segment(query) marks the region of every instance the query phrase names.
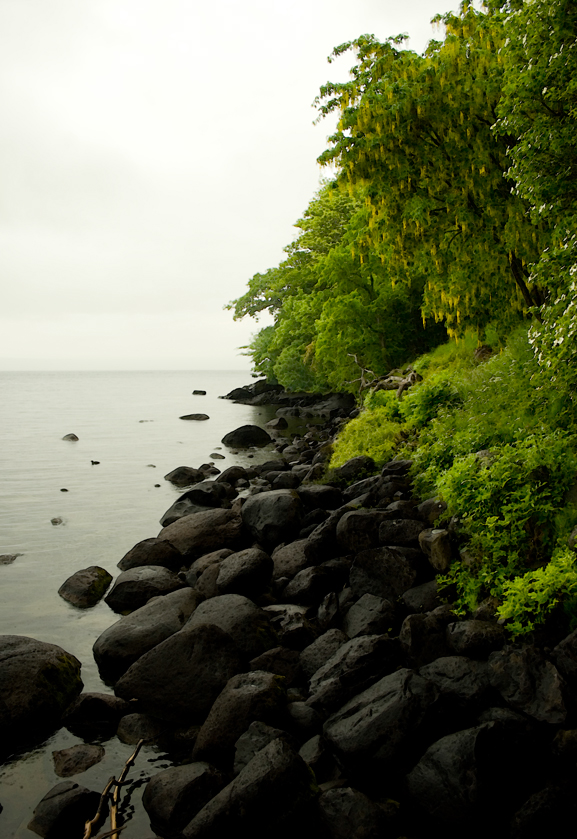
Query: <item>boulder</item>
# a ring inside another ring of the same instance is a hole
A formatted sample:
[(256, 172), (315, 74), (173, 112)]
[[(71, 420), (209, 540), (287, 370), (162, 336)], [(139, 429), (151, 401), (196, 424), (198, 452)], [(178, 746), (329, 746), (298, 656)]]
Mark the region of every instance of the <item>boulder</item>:
[(349, 839), (353, 837), (357, 839), (372, 839), (386, 835), (386, 815), (384, 809), (358, 790), (346, 786), (326, 790), (322, 794), (318, 802), (320, 821), (332, 839)]
[(230, 494), (235, 495), (237, 494), (231, 490), (231, 486), (225, 481), (203, 480), (195, 484), (178, 499), (180, 501), (188, 500), (193, 505), (204, 507), (220, 507), (226, 501)]
[(117, 578), (105, 601), (112, 610), (118, 613), (126, 613), (142, 607), (153, 597), (168, 594), (184, 586), (183, 581), (175, 574), (164, 567), (151, 565), (139, 567), (121, 573)]
[(204, 477), (203, 473), (199, 470), (192, 467), (180, 466), (170, 472), (164, 476), (164, 479), (180, 487), (196, 483)]
[(116, 731), (120, 718), (129, 712), (131, 706), (127, 702), (109, 694), (87, 692), (81, 694), (66, 712), (62, 720), (64, 726), (77, 736), (90, 740), (98, 737), (107, 738), (113, 735)]
[(187, 516), (169, 525), (160, 532), (158, 538), (162, 541), (166, 540), (170, 542), (184, 555), (188, 558), (197, 558), (205, 554), (221, 548), (228, 548), (235, 549), (240, 547), (244, 535), (241, 517), (235, 510), (217, 508)]
[(274, 604), (263, 609), (269, 617), (273, 628), (277, 635), (279, 643), (292, 650), (301, 650), (312, 642), (317, 637), (318, 632), (313, 624), (307, 617), (307, 608), (303, 606), (294, 604)]
[(336, 536), (341, 554), (355, 553), (377, 547), (379, 543), (379, 529), (385, 513), (379, 510), (372, 510), (361, 509), (347, 511), (339, 520), (336, 529)]
[(381, 522), (379, 529), (379, 540), (381, 545), (404, 546), (417, 546), (419, 543), (419, 535), (425, 528), (424, 523), (420, 520), (404, 518), (399, 518)]
[(194, 588), (206, 569), (214, 565), (220, 565), (222, 561), (235, 552), (230, 549), (224, 548), (208, 553), (196, 560), (191, 564), (190, 568), (186, 574), (186, 583), (190, 586)]
[(272, 472), (267, 475), (268, 479), (273, 481), (271, 485), (273, 490), (290, 489), (296, 489), (302, 484), (302, 479), (296, 474), (292, 472), (282, 472), (278, 474), (273, 478), (270, 477), (274, 474)]
[(14, 746), (42, 735), (59, 724), (62, 714), (82, 690), (83, 685), (80, 675), (80, 662), (75, 657), (58, 646), (22, 636), (6, 635), (0, 637), (0, 752), (9, 751)]
[(300, 664), (299, 652), (285, 647), (278, 646), (271, 649), (249, 661), (249, 670), (263, 670), (284, 677), (286, 681), (287, 687), (300, 680), (302, 676)]
[(239, 738), (235, 744), (234, 765), (233, 771), (235, 775), (238, 775), (260, 750), (279, 737), (290, 739), (288, 735), (281, 729), (275, 728), (257, 720), (251, 723), (247, 729)]
[(314, 604), (318, 605), (327, 593), (334, 588), (334, 574), (331, 574), (329, 569), (322, 566), (314, 566), (300, 570), (288, 584), (282, 592), (282, 599), (287, 602), (292, 602), (309, 605)]
[(434, 684), (438, 690), (440, 695), (458, 700), (460, 704), (474, 704), (478, 705), (484, 701), (490, 689), (490, 686), (487, 663), (474, 660), (461, 656), (449, 656), (439, 658), (419, 669), (419, 674)]
[(300, 487), (298, 492), (302, 502), (306, 509), (315, 509), (320, 508), (324, 510), (335, 510), (343, 504), (343, 499), (341, 491), (337, 488), (329, 485), (317, 484), (311, 484)]
[(551, 657), (558, 670), (573, 690), (577, 689), (577, 630), (575, 630), (560, 642), (554, 649)]
[(417, 577), (417, 573), (413, 564), (400, 549), (392, 547), (381, 547), (360, 551), (356, 556), (350, 574), (350, 584), (354, 594), (358, 598), (365, 594), (372, 594), (387, 600), (394, 601), (406, 591), (412, 587)]
[(239, 465), (233, 465), (224, 470), (215, 480), (218, 482), (224, 482), (234, 486), (238, 480), (247, 480), (248, 476), (247, 470), (243, 467)]
[(244, 425), (230, 432), (223, 437), (221, 441), (224, 445), (233, 448), (246, 448), (254, 446), (261, 447), (273, 442), (272, 437), (263, 429), (254, 425)]
[(174, 766), (152, 776), (145, 788), (142, 800), (143, 805), (150, 819), (152, 829), (161, 836), (176, 836), (191, 820), (224, 786), (225, 780), (219, 771), (205, 762), (195, 762), (187, 765)]
[(289, 543), (285, 545), (280, 545), (272, 552), (273, 570), (273, 579), (287, 578), (292, 579), (297, 573), (311, 564), (305, 551), (307, 543), (303, 538)]
[(297, 817), (318, 794), (313, 775), (307, 765), (293, 749), (285, 738), (279, 737), (260, 750), (234, 780), (213, 798), (183, 830), (183, 839), (212, 839), (234, 833), (250, 835), (252, 839), (267, 839), (280, 829), (285, 829), (288, 821)]
[(253, 598), (261, 595), (270, 582), (273, 570), (273, 561), (268, 554), (257, 548), (249, 548), (231, 555), (219, 562), (219, 571), (216, 581), (216, 586), (219, 594), (238, 594)]
[(501, 649), (504, 645), (506, 640), (505, 629), (500, 625), (481, 620), (466, 620), (448, 624), (446, 631), (446, 636), (449, 646), (456, 654), (486, 660), (491, 652)]
[(196, 610), (187, 624), (187, 629), (205, 624), (214, 624), (236, 641), (238, 648), (247, 659), (251, 659), (276, 646), (278, 641), (265, 610), (258, 608), (250, 599), (238, 594), (228, 594), (215, 597), (202, 603)]
[(342, 466), (332, 471), (331, 483), (339, 486), (349, 484), (360, 479), (374, 474), (377, 470), (377, 466), (373, 459), (367, 456), (362, 455), (351, 459)]
[(126, 571), (136, 567), (151, 565), (164, 567), (176, 572), (180, 569), (183, 563), (183, 558), (179, 551), (168, 541), (164, 541), (154, 537), (138, 542), (120, 561), (117, 566), (121, 571)]
[(202, 597), (196, 590), (186, 587), (161, 597), (152, 598), (147, 604), (126, 616), (105, 630), (94, 643), (93, 654), (103, 679), (114, 681), (118, 678), (138, 659), (147, 652), (180, 630), (202, 601)]
[(543, 656), (539, 650), (531, 646), (509, 647), (489, 655), (489, 678), (492, 686), (496, 689), (511, 708), (523, 712), (541, 722), (553, 724), (562, 724), (567, 716), (565, 697), (567, 688), (566, 684), (555, 666)]
[(271, 724), (279, 724), (286, 701), (286, 688), (282, 677), (263, 671), (253, 671), (232, 677), (215, 701), (198, 735), (193, 753), (193, 760), (207, 760), (224, 768), (232, 768), (236, 741), (248, 728), (251, 723), (255, 721)]
[(123, 699), (138, 699), (143, 710), (159, 719), (171, 722), (203, 722), (214, 701), (231, 677), (242, 669), (242, 660), (237, 646), (228, 634), (214, 624), (203, 623), (202, 625), (188, 625), (138, 659), (119, 680), (115, 686), (115, 693)]
[(89, 608), (99, 602), (108, 588), (113, 578), (105, 569), (99, 566), (91, 566), (76, 572), (64, 582), (58, 590), (58, 594), (66, 601), (79, 608)]
[(367, 592), (358, 599), (349, 609), (343, 622), (343, 629), (351, 639), (362, 635), (380, 635), (389, 631), (395, 618), (395, 608), (393, 602)]
[(60, 777), (70, 777), (81, 773), (85, 771), (102, 760), (105, 754), (104, 748), (99, 745), (92, 745), (84, 744), (77, 744), (69, 748), (52, 752), (55, 774)]
[(174, 502), (163, 514), (159, 520), (159, 522), (163, 528), (166, 527), (182, 518), (206, 511), (208, 507), (195, 504), (188, 498), (184, 497)]
[(303, 672), (307, 679), (310, 679), (337, 651), (341, 647), (349, 640), (346, 634), (337, 628), (333, 628), (321, 635), (300, 653), (300, 662)]
[(409, 615), (403, 622), (399, 636), (402, 649), (410, 662), (419, 667), (429, 663), (440, 657), (450, 656), (453, 652), (446, 638), (446, 629), (449, 624), (454, 622), (454, 613), (449, 605), (442, 605), (430, 612), (422, 614), (417, 613)]
[(452, 557), (452, 550), (449, 531), (442, 529), (423, 529), (419, 536), (419, 543), (423, 551), (427, 556), (430, 563), (436, 572), (441, 573), (446, 573), (451, 563)]
[(243, 524), (253, 538), (266, 547), (271, 548), (285, 541), (289, 541), (298, 535), (302, 518), (302, 505), (298, 493), (294, 490), (275, 490), (248, 498), (242, 508), (241, 513)]
[(157, 743), (166, 735), (167, 724), (147, 714), (141, 713), (130, 713), (122, 717), (118, 725), (117, 734), (118, 739), (123, 743), (130, 745), (137, 745), (140, 740), (144, 740), (148, 744)]
[(406, 609), (409, 614), (433, 611), (437, 607), (442, 605), (438, 596), (437, 585), (436, 579), (427, 582), (409, 589), (401, 595), (401, 600)]
[(63, 781), (55, 786), (46, 794), (35, 808), (33, 817), (28, 825), (28, 829), (47, 839), (76, 839), (83, 834), (86, 820), (93, 818), (97, 811), (100, 800), (100, 793), (90, 790), (71, 781)]

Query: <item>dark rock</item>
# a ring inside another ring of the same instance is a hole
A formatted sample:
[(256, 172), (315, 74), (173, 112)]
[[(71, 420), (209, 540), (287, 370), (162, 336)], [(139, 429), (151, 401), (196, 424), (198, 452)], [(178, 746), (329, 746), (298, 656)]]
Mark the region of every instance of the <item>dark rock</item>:
[(202, 721), (210, 709), (215, 699), (231, 677), (242, 669), (242, 660), (237, 646), (229, 635), (214, 624), (193, 625), (189, 622), (187, 626), (148, 652), (135, 662), (116, 684), (114, 692), (122, 698), (139, 700), (144, 711), (166, 721)]
[(403, 622), (399, 637), (401, 646), (410, 662), (416, 666), (420, 667), (433, 661), (437, 658), (451, 655), (453, 651), (449, 646), (446, 637), (446, 627), (453, 622), (455, 617), (450, 606), (442, 605), (430, 612), (422, 614), (411, 614)]
[(69, 748), (52, 752), (55, 774), (60, 777), (71, 777), (85, 771), (102, 760), (105, 754), (104, 748), (99, 745), (77, 744)]
[(379, 530), (383, 517), (383, 511), (359, 509), (346, 512), (339, 520), (336, 529), (336, 536), (341, 553), (356, 553), (376, 547), (379, 543)]
[(442, 695), (449, 695), (464, 703), (478, 703), (485, 699), (490, 687), (487, 663), (466, 658), (462, 656), (448, 656), (439, 658), (419, 669), (420, 675), (432, 682)]
[(136, 567), (151, 565), (165, 567), (172, 571), (178, 571), (181, 567), (183, 562), (183, 558), (179, 551), (168, 541), (163, 541), (153, 537), (142, 541), (136, 544), (120, 561), (117, 566), (121, 571), (126, 571)]
[(145, 787), (142, 803), (150, 819), (151, 826), (160, 836), (176, 836), (191, 820), (225, 785), (225, 780), (219, 771), (205, 762), (195, 762), (187, 765), (171, 767), (153, 776)]
[[(182, 518), (196, 514), (205, 512), (208, 508), (194, 503), (189, 499), (184, 497), (174, 502), (163, 514), (159, 520), (159, 522), (163, 528), (166, 527)], [(227, 507), (228, 503), (223, 503), (222, 507)]]
[(391, 521), (400, 519), (415, 520), (419, 518), (417, 511), (416, 504), (413, 500), (397, 500), (387, 505), (384, 511), (387, 515), (387, 520)]
[(334, 592), (329, 592), (323, 600), (320, 605), (317, 612), (317, 622), (320, 628), (325, 631), (332, 628), (340, 622), (341, 613), (339, 599), (338, 595)]
[(337, 556), (343, 553), (337, 543), (337, 527), (340, 520), (345, 514), (352, 509), (348, 506), (337, 509), (309, 535), (304, 546), (305, 553), (311, 564), (315, 564)]
[(551, 657), (558, 670), (573, 690), (577, 689), (577, 629), (565, 638), (553, 649)]
[(232, 833), (245, 833), (253, 839), (269, 839), (270, 835), (305, 808), (318, 794), (314, 778), (305, 762), (293, 750), (284, 738), (280, 737), (275, 739), (259, 752), (230, 784), (214, 797), (198, 814), (183, 831), (183, 839), (207, 839)]
[(204, 421), (209, 419), (210, 417), (203, 413), (191, 413), (193, 414), (184, 415), (179, 417), (181, 420), (198, 421)]
[(76, 572), (64, 582), (58, 590), (58, 594), (66, 601), (79, 608), (89, 608), (99, 602), (108, 588), (113, 578), (104, 568), (97, 566), (91, 566)]
[(450, 566), (452, 558), (452, 550), (449, 531), (441, 529), (427, 529), (422, 531), (419, 537), (419, 543), (421, 548), (428, 558), (431, 565), (437, 573), (445, 573)]
[(82, 689), (83, 685), (80, 675), (81, 664), (75, 657), (58, 646), (22, 636), (5, 635), (0, 637), (0, 752), (9, 751), (14, 746), (45, 734), (58, 724), (64, 711), (75, 699)]
[(409, 614), (418, 613), (429, 612), (442, 605), (438, 596), (436, 578), (430, 581), (409, 589), (401, 595), (401, 599)]
[(161, 566), (141, 566), (121, 573), (117, 578), (105, 601), (112, 610), (118, 613), (129, 612), (139, 608), (146, 604), (152, 597), (169, 594), (185, 585), (176, 574)]
[[(277, 475), (272, 482), (272, 490), (287, 489), (297, 489), (302, 484), (302, 479), (297, 475), (292, 472), (284, 472)], [(269, 473), (269, 477), (274, 473)]]
[(287, 420), (283, 417), (278, 417), (272, 420), (271, 420), (265, 424), (267, 428), (274, 430), (284, 430), (288, 428), (288, 424)]
[(300, 661), (303, 672), (306, 678), (309, 679), (336, 653), (339, 648), (349, 640), (346, 634), (339, 629), (335, 628), (327, 631), (308, 646), (300, 652)]
[(234, 767), (233, 771), (236, 776), (243, 770), (258, 752), (274, 740), (281, 736), (290, 739), (288, 735), (283, 730), (272, 727), (261, 721), (253, 721), (246, 731), (239, 737), (235, 745)]
[(286, 545), (282, 545), (276, 548), (272, 553), (273, 567), (273, 578), (278, 579), (285, 577), (292, 579), (297, 573), (311, 564), (305, 552), (307, 541), (303, 539), (292, 542)]
[(61, 440), (70, 441), (78, 441), (79, 439), (77, 435), (73, 433), (71, 433), (64, 435)]
[(313, 675), (310, 680), (310, 696), (306, 703), (323, 713), (331, 712), (345, 703), (353, 696), (366, 688), (393, 670), (399, 662), (398, 644), (386, 636), (364, 636), (350, 640), (341, 646)]
[(282, 599), (288, 602), (295, 602), (301, 604), (309, 604), (319, 603), (323, 598), (333, 587), (333, 577), (328, 569), (318, 566), (312, 566), (304, 569), (298, 572), (285, 588), (282, 594)]
[(78, 736), (87, 739), (112, 736), (116, 731), (120, 718), (129, 712), (130, 704), (110, 694), (88, 692), (81, 694), (66, 712), (62, 720), (63, 724), (73, 733)]
[(204, 624), (214, 624), (234, 639), (241, 653), (250, 659), (278, 645), (278, 640), (273, 630), (266, 610), (259, 609), (250, 599), (237, 594), (229, 594), (215, 597), (202, 603), (197, 609), (188, 622), (187, 627), (197, 627)]
[(329, 485), (317, 484), (311, 484), (299, 487), (299, 496), (306, 509), (312, 509), (335, 510), (343, 504), (342, 495), (341, 491), (337, 488)]
[(193, 589), (184, 588), (164, 596), (153, 598), (146, 604), (106, 629), (96, 641), (93, 647), (93, 654), (102, 676), (106, 679), (116, 680), (122, 674), (139, 658), (154, 647), (181, 629), (202, 600), (201, 595)]
[(188, 500), (193, 505), (197, 505), (203, 507), (220, 507), (225, 502), (229, 495), (230, 485), (226, 482), (210, 480), (202, 480), (194, 485), (177, 500), (181, 501)]
[(212, 564), (205, 569), (198, 579), (195, 585), (196, 590), (205, 598), (208, 599), (215, 597), (220, 593), (217, 586), (217, 581), (220, 571), (220, 562)]
[(215, 480), (218, 482), (223, 482), (228, 483), (233, 486), (240, 480), (246, 480), (248, 476), (247, 470), (243, 467), (238, 465), (233, 465), (224, 470)]
[(356, 555), (350, 574), (350, 585), (357, 598), (368, 593), (393, 601), (413, 586), (417, 575), (413, 565), (401, 550), (391, 547), (382, 547), (362, 551)]
[(280, 604), (265, 607), (264, 610), (268, 616), (281, 644), (289, 649), (300, 650), (309, 645), (317, 637), (318, 632), (306, 615), (307, 610), (304, 606), (289, 604)]
[(385, 835), (386, 817), (384, 810), (361, 792), (350, 787), (338, 787), (323, 792), (318, 803), (321, 823), (325, 828), (332, 839), (349, 839), (353, 836), (357, 839), (373, 839)]
[(217, 452), (214, 452), (210, 454), (210, 456), (211, 458), (217, 460), (225, 459), (227, 458), (223, 455)]
[(0, 565), (7, 565), (12, 563), (19, 557), (23, 555), (20, 552), (15, 554), (6, 554), (0, 555)]
[(51, 525), (56, 526), (64, 524), (64, 520), (60, 517), (53, 517), (51, 520)]
[(343, 623), (343, 629), (350, 638), (366, 635), (380, 635), (389, 631), (395, 618), (395, 608), (392, 602), (372, 594), (366, 593), (355, 603), (349, 608)]
[(207, 391), (205, 390), (200, 389), (196, 389), (191, 393), (194, 395), (201, 395), (203, 396), (207, 394)]
[(190, 568), (185, 577), (186, 581), (189, 586), (194, 587), (206, 569), (213, 565), (219, 565), (222, 561), (235, 552), (230, 549), (224, 548), (208, 553), (196, 560), (191, 564)]
[(204, 478), (203, 473), (199, 470), (192, 467), (180, 466), (170, 472), (164, 476), (164, 479), (180, 487), (193, 484)]
[(467, 620), (454, 623), (448, 625), (446, 631), (446, 637), (450, 648), (457, 654), (474, 658), (487, 659), (490, 653), (500, 649), (504, 646), (506, 638), (504, 628), (499, 625), (480, 620)]
[(351, 459), (342, 466), (332, 471), (331, 483), (336, 482), (337, 485), (349, 484), (360, 479), (374, 474), (377, 470), (376, 464), (372, 458), (362, 455)]
[(577, 817), (577, 801), (574, 794), (576, 778), (574, 772), (571, 777), (558, 779), (549, 783), (542, 789), (532, 795), (515, 814), (511, 822), (511, 839), (540, 839), (544, 836), (561, 836), (566, 833), (569, 825), (573, 825)]
[(259, 596), (269, 584), (272, 577), (273, 567), (273, 561), (268, 554), (257, 548), (249, 548), (231, 555), (220, 562), (218, 576), (216, 582), (217, 589), (219, 594), (239, 594), (253, 598)]
[(241, 510), (242, 521), (253, 538), (266, 547), (274, 547), (284, 541), (289, 541), (299, 533), (302, 516), (302, 505), (297, 492), (293, 490), (274, 490), (266, 493), (248, 498)]
[(426, 528), (422, 521), (410, 519), (402, 518), (386, 521), (382, 521), (379, 528), (379, 540), (382, 545), (391, 545), (395, 546), (404, 545), (409, 546), (418, 545), (419, 534)]
[(254, 425), (245, 425), (230, 432), (223, 437), (221, 442), (228, 447), (237, 448), (247, 448), (252, 446), (261, 447), (273, 442), (271, 436), (263, 429)]
[(420, 517), (422, 518), (430, 524), (434, 524), (437, 520), (447, 508), (447, 504), (444, 502), (436, 498), (431, 498), (424, 501), (417, 507), (417, 511)]
[(343, 503), (347, 503), (353, 500), (364, 496), (376, 487), (381, 481), (381, 477), (377, 475), (367, 478), (365, 478), (352, 484), (342, 491)]
[(191, 558), (197, 558), (205, 554), (221, 548), (229, 548), (234, 549), (239, 547), (244, 536), (241, 517), (234, 509), (210, 509), (191, 516), (187, 516), (167, 526), (159, 535), (158, 539), (170, 541), (184, 556)]
[(324, 727), (324, 734), (341, 759), (351, 771), (362, 775), (395, 767), (396, 773), (411, 759), (414, 749), (414, 745), (429, 708), (435, 700), (437, 692), (432, 684), (410, 669), (401, 669), (386, 676), (350, 700), (327, 720)]
[(249, 671), (258, 670), (263, 670), (284, 677), (288, 688), (294, 683), (298, 682), (302, 675), (300, 663), (300, 656), (298, 651), (279, 646), (265, 652), (250, 661), (249, 666)]
[(119, 723), (117, 731), (117, 736), (120, 741), (129, 745), (137, 745), (140, 740), (144, 740), (147, 744), (158, 743), (166, 733), (167, 725), (156, 718), (144, 713), (131, 713), (122, 717)]
[(318, 783), (324, 783), (337, 773), (337, 767), (333, 756), (324, 737), (320, 734), (316, 734), (304, 743), (299, 750), (299, 754), (302, 758), (313, 771)]
[(279, 724), (286, 701), (286, 689), (283, 678), (264, 671), (252, 671), (232, 677), (216, 699), (198, 735), (193, 753), (193, 760), (207, 760), (224, 767), (232, 767), (235, 743), (252, 722), (258, 721), (270, 724)]
[(498, 690), (509, 706), (516, 710), (524, 712), (538, 721), (553, 724), (561, 724), (566, 720), (567, 710), (565, 702), (566, 684), (555, 666), (543, 656), (535, 647), (526, 646), (521, 648), (507, 647), (501, 651), (491, 653), (489, 657), (489, 677), (492, 686)]
[(100, 800), (100, 793), (89, 790), (71, 781), (64, 781), (53, 787), (43, 798), (35, 808), (33, 817), (28, 825), (28, 829), (47, 839), (75, 839), (83, 834), (85, 821), (94, 817), (97, 811)]

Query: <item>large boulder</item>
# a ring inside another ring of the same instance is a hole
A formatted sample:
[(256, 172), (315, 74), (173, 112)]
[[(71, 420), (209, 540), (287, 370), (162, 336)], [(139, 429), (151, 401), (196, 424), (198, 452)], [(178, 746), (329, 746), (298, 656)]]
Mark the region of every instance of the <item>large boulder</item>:
[(336, 529), (336, 538), (342, 554), (355, 553), (377, 547), (379, 543), (379, 528), (386, 515), (384, 511), (378, 510), (359, 509), (347, 511), (339, 520)]
[(178, 487), (182, 487), (196, 483), (204, 478), (204, 474), (198, 469), (186, 466), (181, 466), (176, 468), (163, 477), (166, 480)]
[(234, 448), (247, 448), (253, 446), (261, 447), (273, 442), (272, 437), (263, 429), (254, 425), (244, 425), (230, 432), (223, 437), (221, 442), (225, 445)]
[(103, 632), (94, 643), (93, 654), (101, 674), (105, 681), (115, 681), (139, 658), (154, 647), (180, 630), (188, 620), (203, 598), (193, 589), (186, 587), (161, 597), (154, 597), (141, 608), (122, 618)]
[(356, 556), (350, 574), (350, 585), (357, 598), (365, 594), (371, 594), (393, 602), (402, 594), (413, 586), (417, 577), (417, 573), (412, 563), (402, 551), (393, 547), (382, 547), (360, 551)]
[(205, 624), (214, 624), (234, 639), (239, 649), (249, 660), (276, 646), (278, 641), (267, 614), (264, 610), (259, 608), (250, 599), (238, 594), (228, 594), (211, 598), (200, 605), (190, 619), (186, 628), (196, 627)]
[(205, 554), (221, 548), (228, 548), (235, 549), (241, 546), (244, 534), (241, 516), (234, 510), (216, 508), (197, 513), (180, 519), (164, 528), (159, 534), (158, 538), (162, 541), (166, 540), (170, 542), (183, 554), (188, 558), (198, 558)]
[(259, 494), (248, 498), (241, 510), (242, 520), (245, 526), (253, 538), (266, 547), (274, 547), (282, 542), (289, 541), (297, 536), (299, 532), (302, 518), (302, 505), (298, 493), (294, 490), (274, 490), (269, 492)]
[(78, 608), (88, 608), (95, 605), (101, 600), (113, 579), (112, 575), (101, 566), (91, 566), (76, 572), (63, 583), (57, 593), (65, 600)]
[(219, 594), (240, 594), (251, 598), (260, 596), (270, 582), (273, 570), (273, 562), (268, 554), (257, 548), (249, 548), (237, 553), (234, 553), (221, 561), (219, 565), (219, 572), (215, 582)]
[(58, 646), (22, 636), (6, 635), (0, 637), (0, 752), (9, 751), (13, 746), (44, 734), (59, 723), (63, 713), (81, 691), (83, 686), (80, 676), (80, 662), (75, 657)]
[(87, 692), (81, 694), (73, 704), (66, 712), (62, 720), (63, 724), (73, 733), (88, 740), (99, 737), (108, 738), (115, 733), (121, 717), (129, 712), (130, 704), (113, 695), (94, 692)]
[(138, 699), (143, 710), (157, 718), (171, 722), (202, 722), (206, 716), (216, 698), (231, 677), (242, 669), (242, 660), (238, 648), (230, 636), (214, 624), (203, 624), (199, 626), (187, 626), (148, 652), (135, 662), (115, 685), (115, 693), (123, 699)]
[(218, 836), (250, 834), (251, 839), (268, 839), (280, 829), (284, 829), (289, 820), (299, 815), (318, 794), (314, 777), (307, 765), (284, 737), (278, 737), (257, 753), (233, 781), (214, 797), (183, 830), (183, 839), (213, 839)]
[(100, 801), (100, 793), (90, 790), (71, 781), (63, 781), (49, 790), (35, 808), (33, 817), (27, 828), (45, 839), (75, 839), (83, 834), (86, 820), (93, 818), (97, 811)]
[(153, 830), (163, 837), (178, 834), (191, 820), (222, 788), (225, 782), (220, 772), (205, 762), (195, 762), (184, 766), (174, 766), (152, 776), (145, 788), (142, 800), (144, 807), (148, 814)]
[(489, 678), (492, 686), (500, 692), (503, 698), (512, 709), (524, 712), (538, 721), (553, 724), (562, 724), (567, 716), (566, 698), (567, 686), (554, 664), (543, 657), (539, 650), (531, 646), (517, 647), (508, 647), (489, 656)]
[(162, 566), (142, 566), (121, 573), (116, 580), (105, 601), (112, 610), (118, 613), (126, 613), (142, 607), (153, 597), (167, 594), (183, 587), (185, 583), (175, 574)]
[(134, 546), (120, 561), (117, 567), (124, 572), (133, 568), (151, 565), (165, 567), (172, 571), (178, 571), (181, 567), (183, 563), (183, 558), (180, 552), (168, 541), (153, 537), (141, 541)]

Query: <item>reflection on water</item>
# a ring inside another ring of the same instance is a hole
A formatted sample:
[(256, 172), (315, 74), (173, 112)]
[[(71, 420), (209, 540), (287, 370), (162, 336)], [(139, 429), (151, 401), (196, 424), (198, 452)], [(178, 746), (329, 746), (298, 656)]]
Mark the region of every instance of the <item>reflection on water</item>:
[[(60, 645), (80, 659), (85, 690), (112, 692), (100, 680), (91, 652), (93, 642), (117, 617), (103, 602), (88, 610), (78, 610), (57, 596), (58, 587), (77, 569), (99, 564), (116, 576), (118, 560), (138, 541), (159, 534), (159, 518), (181, 492), (162, 478), (178, 465), (201, 466), (216, 451), (225, 456), (215, 464), (222, 470), (235, 463), (256, 463), (271, 458), (271, 450), (234, 455), (220, 444), (225, 433), (245, 423), (265, 424), (275, 411), (235, 404), (217, 397), (249, 381), (247, 372), (132, 372), (0, 373), (2, 396), (0, 403), (0, 555), (20, 554), (12, 563), (0, 564), (0, 634), (24, 635)], [(54, 773), (51, 753), (81, 741), (63, 728), (38, 748), (17, 756), (0, 768), (0, 837), (34, 837), (26, 828), (35, 805), (59, 779)], [(139, 804), (144, 780), (170, 763), (157, 749), (144, 748), (128, 777), (135, 783), (128, 802), (137, 814), (121, 835), (126, 839), (146, 836), (151, 830)], [(114, 738), (105, 743), (105, 760), (71, 779), (100, 792), (111, 775), (118, 775), (133, 749)], [(205, 422), (181, 421), (181, 414), (204, 412), (211, 418)], [(75, 432), (79, 442), (62, 441), (63, 435)], [(194, 388), (208, 391), (206, 396), (192, 396)], [(52, 525), (52, 518), (62, 518), (62, 524)]]

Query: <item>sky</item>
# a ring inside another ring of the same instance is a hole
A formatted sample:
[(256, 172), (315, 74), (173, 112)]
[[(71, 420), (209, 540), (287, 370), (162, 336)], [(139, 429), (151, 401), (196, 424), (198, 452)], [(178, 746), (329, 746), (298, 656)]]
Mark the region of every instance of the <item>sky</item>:
[(316, 125), (313, 101), (325, 81), (345, 81), (355, 57), (349, 52), (329, 66), (327, 57), (335, 46), (369, 32), (381, 40), (404, 32), (411, 37), (406, 46), (421, 53), (429, 39), (443, 37), (429, 22), (433, 15), (458, 8), (457, 0), (205, 0), (0, 0), (0, 348), (0, 370), (250, 369), (250, 362), (239, 349), (264, 322), (234, 321), (224, 304), (244, 293), (250, 277), (280, 263), (284, 247), (297, 235), (294, 227), (328, 171), (316, 163), (335, 124), (327, 119)]

